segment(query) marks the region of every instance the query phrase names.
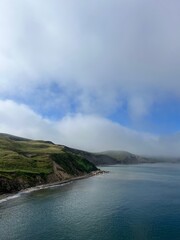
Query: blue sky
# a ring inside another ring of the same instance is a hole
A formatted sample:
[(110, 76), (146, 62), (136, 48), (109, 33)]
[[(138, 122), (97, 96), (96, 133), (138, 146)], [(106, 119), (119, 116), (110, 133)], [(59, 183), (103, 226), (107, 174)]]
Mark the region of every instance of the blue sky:
[(59, 143), (91, 151), (98, 151), (110, 149), (128, 150), (137, 154), (172, 155), (179, 156), (180, 152), (179, 124), (180, 120), (180, 31), (179, 25), (180, 19), (179, 11), (180, 5), (179, 1), (158, 0), (98, 0), (77, 1), (45, 0), (18, 0), (14, 1), (6, 0), (0, 0), (0, 131), (38, 139), (49, 139)]

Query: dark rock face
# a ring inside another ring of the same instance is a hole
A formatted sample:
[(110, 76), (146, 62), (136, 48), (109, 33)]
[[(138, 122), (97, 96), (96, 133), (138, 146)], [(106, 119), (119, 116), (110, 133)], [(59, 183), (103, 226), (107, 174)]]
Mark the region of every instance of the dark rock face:
[(21, 189), (20, 186), (17, 181), (13, 180), (9, 180), (5, 178), (2, 178), (1, 176), (0, 181), (0, 194), (7, 193), (15, 192), (20, 190)]
[(47, 181), (40, 176), (35, 176), (30, 178), (17, 176), (15, 176), (11, 179), (9, 179), (5, 177), (0, 177), (0, 194), (9, 193), (14, 193), (26, 188), (33, 187), (37, 185), (45, 184), (46, 182)]

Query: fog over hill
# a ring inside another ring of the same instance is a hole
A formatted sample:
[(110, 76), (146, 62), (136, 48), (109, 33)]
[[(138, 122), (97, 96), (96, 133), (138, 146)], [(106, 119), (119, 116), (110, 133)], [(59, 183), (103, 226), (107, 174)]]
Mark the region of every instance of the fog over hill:
[(70, 0), (66, 1), (58, 0), (35, 1), (23, 0), (14, 1), (8, 0), (0, 0), (0, 132), (5, 132), (27, 138), (48, 140), (74, 148), (92, 152), (111, 150), (124, 150), (139, 155), (180, 157), (180, 80), (180, 31), (179, 27), (180, 17), (179, 11), (180, 7), (180, 1), (158, 0), (145, 1), (141, 0), (105, 0), (100, 1), (86, 0)]

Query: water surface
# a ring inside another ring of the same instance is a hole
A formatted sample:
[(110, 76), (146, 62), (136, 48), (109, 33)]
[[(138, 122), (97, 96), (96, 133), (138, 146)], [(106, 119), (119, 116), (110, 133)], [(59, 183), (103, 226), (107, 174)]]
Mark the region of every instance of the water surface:
[(101, 175), (71, 183), (60, 187), (42, 190), (22, 195), (20, 197), (0, 204), (0, 239), (5, 240), (94, 240), (153, 240), (151, 239), (174, 240), (180, 240), (180, 165), (176, 164), (140, 164), (142, 165), (114, 166), (102, 168), (111, 172), (109, 174)]

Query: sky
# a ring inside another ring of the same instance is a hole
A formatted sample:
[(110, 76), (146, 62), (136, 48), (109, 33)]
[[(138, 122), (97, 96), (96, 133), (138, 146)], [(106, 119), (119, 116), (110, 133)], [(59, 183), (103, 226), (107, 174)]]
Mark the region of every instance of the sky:
[(158, 156), (180, 156), (180, 27), (180, 0), (91, 0), (37, 0), (0, 0), (0, 132), (8, 133), (28, 138), (50, 140), (56, 143), (94, 152), (108, 150), (123, 150), (138, 154)]

